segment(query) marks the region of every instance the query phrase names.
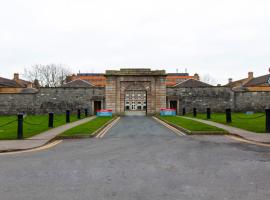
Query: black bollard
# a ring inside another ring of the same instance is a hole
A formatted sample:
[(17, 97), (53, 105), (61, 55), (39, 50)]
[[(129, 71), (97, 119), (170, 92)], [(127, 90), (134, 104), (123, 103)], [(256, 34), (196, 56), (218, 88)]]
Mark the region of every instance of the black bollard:
[(186, 114), (186, 108), (184, 107), (182, 111), (182, 115), (185, 116)]
[(66, 110), (66, 123), (70, 123), (70, 110)]
[(197, 117), (197, 109), (195, 108), (193, 108), (193, 117)]
[(232, 121), (231, 113), (231, 109), (226, 109), (226, 121), (227, 123), (231, 123)]
[(19, 113), (17, 117), (18, 117), (18, 122), (17, 135), (17, 139), (23, 139), (23, 114), (21, 113)]
[(85, 113), (85, 117), (89, 116), (88, 115), (88, 109), (84, 109)]
[(77, 111), (77, 118), (80, 119), (81, 117), (81, 110), (79, 108)]
[(209, 108), (207, 108), (207, 119), (211, 119), (211, 109)]
[(269, 133), (270, 133), (270, 109), (267, 109), (265, 110), (266, 114), (266, 132)]
[(49, 115), (48, 127), (53, 128), (54, 118), (54, 113), (52, 112), (50, 112)]

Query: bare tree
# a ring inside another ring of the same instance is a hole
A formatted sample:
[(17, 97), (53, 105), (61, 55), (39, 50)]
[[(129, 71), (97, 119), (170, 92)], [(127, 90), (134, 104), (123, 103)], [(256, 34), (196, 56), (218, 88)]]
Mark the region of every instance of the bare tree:
[(38, 80), (41, 87), (57, 87), (61, 86), (65, 83), (66, 77), (67, 76), (71, 74), (71, 73), (70, 69), (60, 64), (50, 64), (46, 65), (36, 64), (37, 65), (33, 65), (30, 69), (24, 69), (24, 74), (23, 76), (28, 80), (32, 82), (35, 82), (33, 81)]
[(217, 85), (217, 80), (210, 75), (209, 74), (205, 74), (202, 78), (202, 81), (211, 85)]

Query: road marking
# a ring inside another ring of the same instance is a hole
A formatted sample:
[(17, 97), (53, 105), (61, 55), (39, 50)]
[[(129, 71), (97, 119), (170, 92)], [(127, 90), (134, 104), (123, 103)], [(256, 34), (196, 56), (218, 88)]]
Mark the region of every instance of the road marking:
[(17, 154), (26, 153), (38, 151), (45, 150), (53, 147), (57, 145), (63, 141), (64, 140), (57, 140), (55, 141), (43, 146), (31, 149), (18, 151), (8, 152), (0, 153), (0, 157), (2, 155), (8, 155)]
[(101, 134), (99, 134), (99, 138), (103, 138), (108, 131), (120, 120), (120, 117), (119, 117), (110, 124), (102, 131), (101, 130)]
[(233, 140), (240, 141), (240, 142), (252, 144), (260, 146), (269, 147), (270, 147), (270, 144), (266, 144), (258, 142), (246, 140), (247, 139), (238, 138), (240, 137), (226, 135), (226, 137), (227, 137)]
[(120, 117), (119, 117), (116, 119), (110, 124), (101, 131), (96, 137), (97, 138), (103, 138), (108, 131), (120, 120)]
[(180, 136), (186, 136), (186, 134), (172, 126), (159, 119), (155, 117), (153, 117), (155, 120), (161, 124), (175, 133)]

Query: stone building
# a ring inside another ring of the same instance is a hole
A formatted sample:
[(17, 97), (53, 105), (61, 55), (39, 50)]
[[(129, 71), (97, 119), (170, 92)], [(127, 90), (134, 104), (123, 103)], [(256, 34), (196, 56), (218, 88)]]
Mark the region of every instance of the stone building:
[(36, 92), (36, 89), (33, 88), (33, 86), (32, 82), (26, 81), (24, 80), (19, 78), (19, 74), (18, 73), (14, 73), (14, 77), (13, 79), (9, 79), (1, 77), (0, 78), (0, 93), (12, 93), (16, 94), (17, 93), (32, 92), (32, 93)]
[(270, 74), (262, 75), (264, 76), (255, 77), (253, 76), (253, 72), (249, 72), (248, 75), (248, 77), (240, 80), (234, 81), (233, 82), (231, 78), (229, 79), (229, 83), (224, 86), (232, 88), (235, 91), (252, 91), (256, 92), (265, 91), (270, 91)]
[(231, 78), (228, 79), (228, 83), (225, 85), (226, 87), (235, 88), (243, 87), (245, 84), (254, 78), (253, 72), (248, 72), (248, 76), (245, 78), (239, 80), (233, 81), (233, 79)]

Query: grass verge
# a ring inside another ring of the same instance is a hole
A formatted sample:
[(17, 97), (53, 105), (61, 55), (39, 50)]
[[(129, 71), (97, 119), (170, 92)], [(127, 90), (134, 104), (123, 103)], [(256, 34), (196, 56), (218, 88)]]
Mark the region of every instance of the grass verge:
[[(266, 132), (265, 129), (266, 120), (264, 114), (265, 113), (256, 113), (252, 115), (248, 115), (244, 113), (232, 113), (232, 123), (226, 123), (226, 115), (222, 113), (213, 113), (210, 120), (215, 122), (227, 125), (246, 130), (258, 133), (264, 133)], [(197, 114), (197, 118), (205, 120), (207, 120), (206, 118), (206, 114)], [(194, 117), (190, 114), (186, 116), (188, 116), (189, 117)]]
[[(46, 131), (50, 129), (48, 126), (48, 115), (28, 115), (24, 118), (23, 129), (24, 138), (28, 138), (36, 135), (42, 132)], [(17, 139), (17, 116), (0, 116), (0, 140), (10, 140)], [(66, 124), (66, 116), (64, 115), (56, 115), (55, 113), (54, 118), (54, 127), (57, 127)], [(70, 121), (73, 122), (78, 120), (76, 115), (70, 115)], [(10, 122), (12, 122), (11, 124), (5, 125), (6, 124)]]
[(182, 130), (189, 134), (223, 134), (228, 133), (222, 129), (212, 126), (199, 122), (190, 119), (186, 119), (179, 116), (160, 116), (159, 118), (164, 121), (170, 124), (178, 127)]
[(68, 138), (85, 137), (90, 137), (94, 135), (98, 130), (107, 125), (110, 121), (114, 119), (115, 118), (109, 117), (98, 117), (88, 122), (81, 125), (75, 127), (64, 132), (60, 135), (60, 137), (64, 138)]

